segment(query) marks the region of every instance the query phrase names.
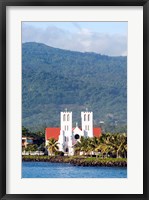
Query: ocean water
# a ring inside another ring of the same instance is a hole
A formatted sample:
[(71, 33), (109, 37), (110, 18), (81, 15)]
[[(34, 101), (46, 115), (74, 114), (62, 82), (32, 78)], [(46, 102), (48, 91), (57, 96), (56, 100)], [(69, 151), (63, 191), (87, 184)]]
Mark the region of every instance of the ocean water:
[(91, 167), (73, 166), (72, 164), (64, 163), (59, 163), (41, 162), (22, 162), (22, 178), (127, 178), (127, 168), (125, 167)]

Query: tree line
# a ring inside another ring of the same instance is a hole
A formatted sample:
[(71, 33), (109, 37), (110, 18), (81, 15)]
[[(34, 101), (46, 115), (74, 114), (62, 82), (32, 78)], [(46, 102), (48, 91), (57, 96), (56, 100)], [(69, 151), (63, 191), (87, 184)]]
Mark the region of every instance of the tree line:
[[(95, 156), (105, 158), (105, 157), (118, 158), (127, 158), (127, 134), (125, 133), (105, 133), (100, 136), (100, 138), (94, 137), (91, 138), (81, 137), (73, 147), (74, 149), (74, 153), (75, 155), (79, 155), (81, 154), (87, 156)], [(44, 152), (47, 148), (51, 156), (52, 155), (63, 155), (63, 152), (60, 152), (59, 149), (58, 145), (58, 141), (53, 138), (49, 139), (47, 147), (45, 147), (45, 133), (39, 132), (41, 131), (33, 132), (29, 131), (26, 127), (22, 127), (22, 136), (25, 137), (31, 137), (35, 140), (34, 144), (27, 145), (27, 146), (22, 148), (23, 151), (31, 152), (36, 151), (42, 151)]]
[[(108, 133), (104, 134), (101, 134), (103, 135), (99, 138), (96, 137), (90, 138), (81, 137), (75, 145), (73, 146), (75, 155), (80, 155), (80, 154), (88, 156), (93, 156), (105, 158), (109, 157), (116, 158), (127, 158), (127, 135), (126, 133), (120, 134), (115, 134)], [(50, 140), (49, 138), (48, 149), (51, 155), (56, 155), (59, 150), (58, 147), (58, 141), (53, 138), (51, 138)]]

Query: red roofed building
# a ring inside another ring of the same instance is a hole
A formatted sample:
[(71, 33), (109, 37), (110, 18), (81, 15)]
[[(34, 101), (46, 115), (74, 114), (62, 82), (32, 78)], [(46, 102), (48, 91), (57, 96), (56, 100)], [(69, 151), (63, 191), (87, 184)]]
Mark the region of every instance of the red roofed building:
[[(45, 139), (46, 141), (50, 139), (51, 138), (53, 138), (57, 140), (59, 139), (60, 132), (60, 128), (56, 127), (48, 127), (47, 129), (46, 127), (45, 134)], [(95, 128), (93, 128), (93, 133), (94, 137), (100, 137), (101, 135), (101, 128), (97, 127)], [(74, 128), (73, 128), (72, 131), (76, 129)], [(79, 128), (80, 130), (82, 129), (80, 128)]]
[(57, 140), (59, 139), (60, 132), (60, 128), (54, 127), (53, 128), (49, 127), (47, 129), (46, 127), (45, 134), (45, 139), (46, 141), (50, 139), (51, 138), (53, 138)]
[(81, 136), (86, 137), (100, 137), (101, 135), (101, 128), (99, 127), (93, 128), (93, 112), (87, 112), (89, 111), (84, 112), (81, 112), (81, 121), (82, 126), (80, 129), (77, 124), (77, 122), (75, 128), (72, 127), (72, 112), (67, 112), (67, 109), (65, 112), (61, 112), (60, 117), (61, 125), (60, 123), (60, 128), (58, 127), (50, 127), (46, 128), (45, 132), (45, 136), (46, 146), (48, 145), (48, 140), (51, 138), (58, 140), (59, 150), (65, 152), (66, 152), (70, 155), (74, 155), (74, 151), (73, 147), (79, 140)]
[(93, 128), (93, 133), (94, 137), (100, 137), (101, 135), (101, 128), (100, 127), (97, 127)]

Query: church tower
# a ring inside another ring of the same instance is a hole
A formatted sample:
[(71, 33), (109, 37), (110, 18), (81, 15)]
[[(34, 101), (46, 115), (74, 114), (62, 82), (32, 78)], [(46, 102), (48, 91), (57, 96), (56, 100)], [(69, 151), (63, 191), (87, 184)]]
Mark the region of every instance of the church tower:
[(62, 130), (66, 133), (70, 132), (71, 131), (72, 133), (72, 112), (68, 112), (66, 108), (65, 111), (66, 112), (61, 112), (60, 121), (61, 119), (61, 130)]
[(72, 148), (72, 112), (68, 112), (66, 108), (65, 111), (60, 113), (60, 118), (61, 126), (59, 140), (59, 150), (62, 151), (66, 152), (70, 154), (71, 154)]
[(81, 112), (81, 116), (82, 126), (82, 131), (84, 135), (84, 137), (93, 137), (93, 112), (88, 112), (87, 108), (85, 112)]

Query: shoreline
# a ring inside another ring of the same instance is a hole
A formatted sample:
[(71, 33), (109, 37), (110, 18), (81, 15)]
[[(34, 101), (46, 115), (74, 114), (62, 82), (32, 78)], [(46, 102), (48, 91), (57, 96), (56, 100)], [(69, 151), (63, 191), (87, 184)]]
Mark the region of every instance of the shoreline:
[(75, 166), (95, 166), (112, 167), (127, 167), (127, 159), (125, 158), (100, 158), (92, 157), (74, 156), (40, 156), (34, 155), (36, 156), (30, 155), (23, 155), (22, 157), (22, 161), (27, 162), (42, 162), (59, 163), (67, 163), (71, 164)]

